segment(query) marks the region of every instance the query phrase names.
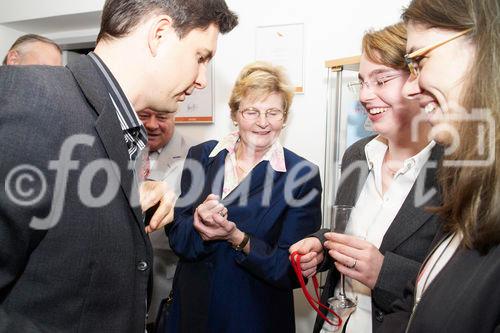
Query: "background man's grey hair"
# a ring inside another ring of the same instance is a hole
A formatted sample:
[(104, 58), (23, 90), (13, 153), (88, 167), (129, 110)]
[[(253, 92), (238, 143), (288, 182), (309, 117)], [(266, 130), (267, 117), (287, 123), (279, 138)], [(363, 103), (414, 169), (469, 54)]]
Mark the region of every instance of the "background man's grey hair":
[(8, 51), (6, 56), (4, 58), (2, 64), (6, 66), (8, 52), (15, 50), (21, 53), (20, 50), (24, 45), (35, 42), (41, 42), (52, 45), (62, 54), (62, 50), (59, 45), (52, 40), (48, 38), (39, 35), (33, 34), (27, 34), (18, 38), (12, 45)]

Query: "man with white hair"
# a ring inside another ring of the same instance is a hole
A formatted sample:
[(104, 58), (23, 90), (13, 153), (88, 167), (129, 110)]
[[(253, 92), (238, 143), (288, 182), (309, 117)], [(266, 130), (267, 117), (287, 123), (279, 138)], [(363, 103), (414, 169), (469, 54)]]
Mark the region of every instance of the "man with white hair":
[(62, 51), (59, 45), (53, 41), (45, 37), (34, 34), (27, 34), (18, 38), (13, 44), (7, 53), (3, 61), (3, 65), (43, 65), (62, 66)]

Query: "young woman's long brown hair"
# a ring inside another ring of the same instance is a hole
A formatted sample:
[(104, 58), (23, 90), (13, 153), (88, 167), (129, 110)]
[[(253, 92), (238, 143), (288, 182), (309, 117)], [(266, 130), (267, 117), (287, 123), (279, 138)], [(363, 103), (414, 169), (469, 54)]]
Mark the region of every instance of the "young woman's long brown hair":
[[(469, 112), (480, 109), (487, 110), (486, 114), (494, 121), (494, 140), (495, 148), (491, 150), (486, 146), (485, 154), (493, 154), (495, 159), (489, 166), (477, 167), (464, 166), (458, 167), (443, 167), (440, 171), (440, 181), (443, 192), (443, 205), (435, 210), (446, 219), (446, 228), (451, 231), (459, 231), (463, 233), (465, 246), (487, 252), (490, 247), (500, 243), (500, 112), (500, 2), (496, 0), (413, 0), (403, 14), (403, 21), (428, 27), (460, 31), (471, 28), (471, 32), (467, 35), (475, 45), (474, 61), (466, 78), (465, 88), (461, 97), (461, 106)], [(452, 155), (444, 158), (467, 161), (484, 159), (484, 156), (478, 156), (478, 135), (477, 122), (462, 122), (459, 129), (461, 139), (460, 146)], [(491, 132), (487, 129), (482, 138), (486, 145), (490, 143), (489, 136)]]

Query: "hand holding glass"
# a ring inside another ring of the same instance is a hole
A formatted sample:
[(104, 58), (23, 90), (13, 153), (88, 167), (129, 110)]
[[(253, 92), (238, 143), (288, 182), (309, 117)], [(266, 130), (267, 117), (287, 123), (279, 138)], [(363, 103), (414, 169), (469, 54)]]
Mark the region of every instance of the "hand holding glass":
[[(339, 326), (339, 321), (333, 314), (329, 313), (327, 317), (330, 321), (336, 325), (331, 325), (325, 322), (322, 332), (342, 332), (346, 321), (352, 313), (355, 311), (357, 303), (355, 299), (352, 299), (346, 295), (345, 288), (345, 279), (343, 274), (340, 275), (340, 293), (328, 299), (329, 306), (333, 311), (339, 315), (342, 321)], [(353, 207), (351, 206), (344, 206), (336, 205), (332, 207), (331, 214), (331, 218), (330, 231), (338, 233), (345, 233)]]

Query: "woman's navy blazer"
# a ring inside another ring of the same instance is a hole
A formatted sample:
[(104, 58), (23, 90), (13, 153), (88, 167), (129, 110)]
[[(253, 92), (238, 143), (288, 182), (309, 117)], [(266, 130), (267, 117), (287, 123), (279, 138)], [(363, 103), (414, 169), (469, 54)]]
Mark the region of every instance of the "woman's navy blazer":
[(250, 235), (250, 251), (248, 255), (233, 249), (227, 241), (203, 241), (193, 226), (193, 212), (210, 193), (221, 195), (224, 176), (224, 165), (228, 150), (223, 150), (213, 157), (208, 157), (218, 142), (210, 141), (191, 148), (184, 167), (181, 184), (182, 193), (176, 205), (174, 221), (167, 231), (171, 247), (180, 258), (173, 284), (173, 302), (170, 307), (167, 323), (170, 332), (295, 332), (292, 288), (299, 287), (289, 260), (289, 246), (319, 229), (321, 224), (321, 184), (318, 167), (292, 152), (284, 148), (286, 172), (275, 172), (267, 161), (260, 162), (242, 182), (221, 202), (228, 208), (228, 219), (236, 223), (238, 228)]

